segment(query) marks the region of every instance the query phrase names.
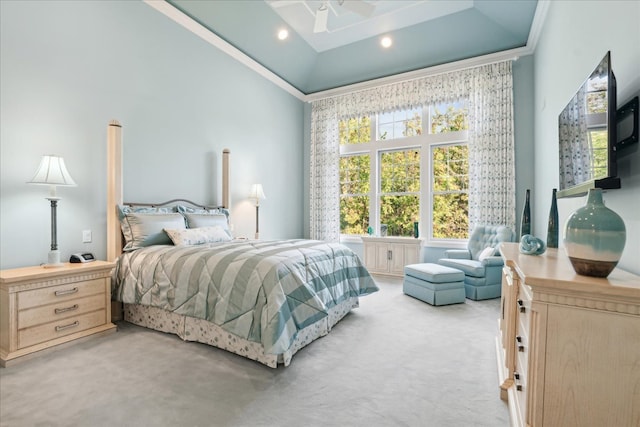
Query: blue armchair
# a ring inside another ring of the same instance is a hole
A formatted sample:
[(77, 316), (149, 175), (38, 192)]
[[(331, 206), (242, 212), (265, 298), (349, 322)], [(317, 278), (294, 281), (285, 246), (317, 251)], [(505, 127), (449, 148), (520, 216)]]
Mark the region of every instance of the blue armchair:
[(445, 250), (445, 258), (440, 259), (437, 263), (463, 271), (465, 275), (464, 281), (466, 298), (474, 300), (481, 300), (501, 297), (501, 273), (503, 261), (498, 252), (498, 246), (503, 242), (509, 242), (513, 240), (513, 233), (508, 227), (502, 226), (476, 226), (473, 231), (468, 242), (468, 249), (462, 250)]

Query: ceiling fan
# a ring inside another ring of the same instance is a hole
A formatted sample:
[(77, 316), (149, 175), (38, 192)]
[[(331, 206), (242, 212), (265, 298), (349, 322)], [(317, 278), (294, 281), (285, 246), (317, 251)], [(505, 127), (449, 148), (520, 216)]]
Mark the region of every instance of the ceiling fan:
[(364, 0), (322, 0), (319, 7), (316, 10), (315, 8), (319, 1), (299, 0), (275, 0), (268, 2), (272, 7), (277, 8), (295, 4), (303, 4), (308, 11), (315, 17), (313, 33), (320, 33), (328, 31), (327, 25), (330, 11), (338, 17), (342, 12), (342, 10), (355, 13), (365, 18), (371, 17), (375, 10), (376, 6)]
[(330, 8), (334, 14), (338, 14), (333, 7), (336, 6), (357, 14), (363, 17), (367, 18), (371, 17), (375, 9), (375, 5), (368, 3), (363, 0), (335, 0), (333, 3), (328, 0), (324, 0), (316, 12), (315, 11), (314, 33), (326, 32)]

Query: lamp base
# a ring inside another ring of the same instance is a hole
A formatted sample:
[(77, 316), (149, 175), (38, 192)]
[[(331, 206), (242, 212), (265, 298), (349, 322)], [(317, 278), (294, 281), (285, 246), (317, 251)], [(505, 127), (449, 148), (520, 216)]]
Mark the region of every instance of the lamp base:
[(43, 265), (44, 268), (57, 268), (62, 267), (65, 265), (64, 264), (60, 262), (60, 252), (57, 250), (53, 250), (48, 253), (48, 263)]

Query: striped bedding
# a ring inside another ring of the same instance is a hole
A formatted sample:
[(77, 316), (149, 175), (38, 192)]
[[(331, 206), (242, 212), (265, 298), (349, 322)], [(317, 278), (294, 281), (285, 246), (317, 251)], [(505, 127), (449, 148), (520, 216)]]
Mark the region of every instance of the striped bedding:
[(281, 354), (287, 351), (295, 339), (298, 331), (327, 316), (328, 310), (347, 299), (376, 292), (378, 288), (356, 254), (343, 245), (309, 240), (283, 240), (279, 241), (236, 241), (197, 246), (152, 246), (125, 253), (120, 257), (113, 275), (113, 297), (123, 303), (148, 305), (179, 314), (207, 320), (242, 338), (262, 344), (267, 354)]

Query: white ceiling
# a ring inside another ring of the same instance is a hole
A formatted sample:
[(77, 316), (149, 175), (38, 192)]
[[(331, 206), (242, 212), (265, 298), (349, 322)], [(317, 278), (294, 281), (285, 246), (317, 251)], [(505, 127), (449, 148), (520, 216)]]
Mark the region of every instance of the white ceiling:
[[(324, 51), (383, 34), (448, 15), (473, 7), (473, 0), (442, 1), (430, 0), (344, 0), (344, 3), (355, 3), (364, 2), (375, 6), (373, 14), (367, 17), (351, 11), (357, 4), (352, 7), (337, 0), (265, 0), (284, 21), (313, 48), (318, 52)], [(329, 12), (326, 32), (314, 33), (314, 23), (317, 11), (326, 2)]]

